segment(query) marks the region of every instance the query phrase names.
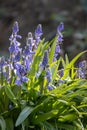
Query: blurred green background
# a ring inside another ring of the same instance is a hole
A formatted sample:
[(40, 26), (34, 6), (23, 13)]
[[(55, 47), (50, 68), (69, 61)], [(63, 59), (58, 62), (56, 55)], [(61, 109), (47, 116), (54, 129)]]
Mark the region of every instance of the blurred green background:
[[(62, 48), (63, 54), (67, 52), (70, 58), (70, 59), (80, 52), (87, 49), (87, 0), (4, 0), (6, 1), (0, 0), (0, 56), (3, 55), (8, 55), (9, 39), (10, 34), (11, 36), (12, 26), (14, 21), (18, 21), (19, 23), (20, 29), (20, 33), (23, 37), (23, 38), (20, 42), (22, 43), (22, 47), (24, 47), (26, 41), (27, 33), (30, 31), (34, 33), (34, 31), (36, 27), (39, 23), (41, 23), (43, 27), (43, 37), (47, 38), (46, 39), (46, 40), (50, 40), (54, 37), (56, 33), (56, 29), (60, 21), (64, 22), (65, 26), (64, 35), (64, 40)], [(81, 58), (86, 59), (87, 56), (84, 56)]]

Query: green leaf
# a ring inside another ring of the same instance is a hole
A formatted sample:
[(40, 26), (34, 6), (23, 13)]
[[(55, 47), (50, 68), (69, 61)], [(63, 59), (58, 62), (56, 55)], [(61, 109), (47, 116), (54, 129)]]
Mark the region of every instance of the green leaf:
[(55, 79), (57, 74), (58, 70), (60, 64), (61, 58), (57, 61), (57, 65), (55, 61), (52, 65), (51, 63), (51, 67), (50, 65), (51, 68), (52, 76), (52, 81)]
[(71, 72), (71, 79), (75, 79), (74, 78), (76, 74), (76, 72), (74, 66), (74, 65), (72, 65)]
[(65, 105), (69, 105), (69, 103), (67, 101), (60, 99), (58, 101), (65, 104)]
[(0, 120), (0, 127), (1, 129), (0, 130), (6, 130), (6, 124), (4, 119), (1, 115)]
[(26, 106), (19, 115), (16, 121), (15, 127), (16, 126), (17, 127), (18, 126), (30, 115), (33, 110), (33, 108), (31, 107)]
[(77, 121), (76, 119), (73, 124), (77, 126), (78, 130), (84, 130), (84, 128), (80, 120)]
[(13, 121), (11, 118), (6, 118), (6, 130), (14, 130), (14, 126)]
[(81, 115), (79, 111), (78, 112), (77, 108), (72, 105), (71, 107), (81, 118)]
[(58, 128), (62, 130), (62, 129), (65, 130), (77, 130), (77, 127), (71, 124), (67, 123), (66, 124), (64, 123), (60, 123), (58, 122), (57, 124)]
[(58, 110), (53, 110), (47, 113), (43, 113), (42, 115), (37, 115), (34, 121), (36, 124), (40, 122), (45, 121), (51, 119), (51, 118), (56, 116), (58, 112)]
[(65, 69), (66, 65), (65, 61), (64, 60), (62, 56), (61, 59), (61, 60), (63, 68)]
[(49, 64), (52, 64), (54, 56), (56, 45), (57, 41), (57, 37), (55, 38), (50, 50), (49, 55)]
[(11, 101), (16, 105), (17, 105), (16, 97), (15, 96), (11, 90), (11, 88), (7, 86), (5, 86), (5, 90), (6, 94)]
[(66, 67), (64, 71), (64, 77), (63, 75), (62, 79), (66, 79), (70, 71), (70, 70), (74, 64), (78, 59), (80, 57), (85, 53), (87, 53), (87, 49), (86, 51), (84, 51), (80, 53), (72, 59), (72, 60)]
[(79, 117), (76, 115), (75, 116), (75, 112), (74, 114), (68, 114), (61, 116), (60, 116), (58, 120), (61, 121), (69, 121), (70, 122), (75, 120)]
[(55, 126), (53, 124), (46, 121), (45, 122), (41, 122), (40, 124), (42, 129), (45, 130), (55, 130)]
[(65, 54), (65, 57), (66, 67), (69, 63), (69, 59), (67, 54)]
[(51, 69), (52, 75), (52, 82), (55, 78), (57, 73), (58, 67), (56, 64), (55, 67), (54, 65)]
[(42, 59), (43, 54), (44, 56), (44, 52), (48, 47), (49, 46), (48, 42), (47, 42), (43, 44), (44, 40), (43, 42), (42, 40), (38, 47), (35, 54), (31, 68), (30, 73), (29, 71), (29, 75), (33, 77), (33, 75), (34, 77), (36, 73), (39, 69), (39, 65)]

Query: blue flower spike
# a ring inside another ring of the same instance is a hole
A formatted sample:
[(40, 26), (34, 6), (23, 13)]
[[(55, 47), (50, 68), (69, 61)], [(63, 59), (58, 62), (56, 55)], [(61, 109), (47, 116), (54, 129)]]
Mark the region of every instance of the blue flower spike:
[(54, 56), (53, 61), (56, 61), (59, 53), (61, 53), (61, 49), (59, 44), (61, 44), (63, 40), (63, 36), (62, 31), (64, 30), (64, 26), (63, 22), (60, 22), (60, 23), (57, 28), (57, 35), (58, 37), (56, 46), (55, 51), (55, 52)]
[(38, 45), (41, 40), (41, 37), (43, 33), (42, 30), (42, 26), (43, 25), (39, 24), (36, 29), (35, 32), (35, 37), (37, 45)]
[(45, 69), (47, 66), (48, 68), (48, 51), (45, 51), (42, 63), (42, 67)]
[(19, 28), (18, 23), (19, 22), (15, 21), (12, 29), (14, 34), (17, 34), (19, 32)]
[(62, 32), (64, 29), (64, 23), (62, 22), (60, 22), (59, 26), (57, 28), (58, 40), (58, 41), (60, 44), (63, 40), (63, 36)]
[(79, 69), (77, 71), (79, 79), (80, 78), (85, 79), (86, 75), (86, 64), (87, 64), (86, 60), (79, 62), (79, 66), (78, 64)]

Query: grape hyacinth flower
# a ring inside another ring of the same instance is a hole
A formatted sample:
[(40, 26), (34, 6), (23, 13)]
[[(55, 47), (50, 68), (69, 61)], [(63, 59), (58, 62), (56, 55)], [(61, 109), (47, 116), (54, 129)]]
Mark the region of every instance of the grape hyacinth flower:
[(21, 36), (17, 34), (19, 31), (18, 22), (15, 22), (12, 29), (12, 34), (9, 39), (10, 41), (10, 45), (9, 49), (11, 62), (15, 62), (13, 61), (17, 62), (15, 58), (15, 55), (16, 57), (19, 52), (20, 54), (22, 49), (18, 46), (20, 46), (20, 44), (17, 40), (17, 38), (21, 38)]
[(10, 72), (11, 69), (9, 64), (5, 67), (4, 76), (6, 80), (6, 83), (10, 83), (11, 81), (11, 70)]
[(22, 86), (24, 82), (26, 83), (30, 80), (25, 76), (20, 76), (22, 77), (18, 77), (15, 82), (16, 85), (21, 86)]
[(47, 87), (49, 91), (53, 90), (52, 86), (50, 85), (47, 86)]
[(48, 66), (48, 51), (47, 49), (44, 53), (44, 54), (41, 64), (40, 62), (38, 73), (36, 73), (36, 77), (38, 78), (44, 69), (45, 71), (47, 67), (48, 69), (49, 64)]
[(3, 79), (4, 77), (2, 76), (5, 76), (5, 71), (6, 73), (5, 67), (7, 66), (7, 62), (5, 61), (5, 57), (3, 55), (0, 59), (0, 74), (1, 86), (3, 83)]
[(7, 61), (6, 61), (4, 56), (3, 55), (0, 59), (0, 73), (4, 73), (2, 72), (5, 71), (5, 67), (7, 66)]
[(55, 53), (54, 56), (53, 61), (56, 61), (59, 53), (61, 52), (60, 46), (61, 45), (57, 44), (55, 49)]
[(22, 53), (22, 49), (20, 47), (21, 43), (20, 45), (20, 42), (17, 41), (18, 37), (19, 39), (23, 38), (19, 35), (18, 36), (19, 29), (18, 22), (14, 22), (14, 24), (12, 28), (12, 33), (9, 39), (10, 41), (10, 48), (9, 46), (10, 57), (9, 57), (7, 70), (9, 70), (8, 74), (11, 76), (8, 78), (8, 82), (9, 80), (10, 82), (11, 83), (14, 77), (13, 77), (15, 73), (14, 72), (14, 64), (18, 62), (20, 62)]
[(41, 65), (43, 68), (44, 69), (48, 67), (48, 51), (45, 51), (44, 54), (43, 60), (41, 64)]
[(85, 79), (86, 77), (86, 66), (87, 62), (84, 60), (85, 61), (81, 61), (79, 64), (79, 69), (77, 71), (79, 79), (80, 78)]
[(46, 72), (46, 77), (48, 81), (48, 85), (52, 80), (52, 75), (50, 70), (49, 68)]
[(33, 56), (35, 53), (35, 51), (33, 49), (34, 44), (33, 40), (32, 33), (28, 33), (28, 36), (25, 48), (23, 52), (23, 64), (24, 64), (27, 71), (31, 70), (30, 69), (30, 66), (33, 60)]
[(58, 40), (58, 41), (60, 44), (63, 40), (63, 36), (62, 32), (64, 29), (64, 25), (62, 21), (57, 28)]
[(18, 31), (19, 33), (19, 28), (17, 20), (14, 24), (12, 29), (13, 33), (17, 35)]
[(22, 50), (21, 50), (15, 55), (14, 60), (14, 62), (19, 62), (21, 59)]
[(50, 84), (52, 80), (52, 75), (51, 71), (49, 67), (48, 60), (48, 51), (47, 49), (44, 53), (43, 59), (41, 64), (40, 65), (39, 71), (36, 76), (37, 77), (39, 77), (42, 72), (44, 71), (45, 73), (44, 78), (48, 79), (47, 80), (47, 86), (48, 90), (52, 90), (53, 89), (51, 85)]
[(48, 90), (52, 90), (53, 88), (50, 83), (51, 83), (52, 79), (52, 74), (50, 68), (47, 68), (46, 73), (45, 79), (46, 77), (47, 79), (47, 86)]
[(31, 62), (29, 58), (30, 57), (25, 57), (23, 60), (23, 64), (25, 67), (26, 73), (31, 69), (30, 64), (31, 66)]
[(26, 40), (26, 44), (25, 48), (23, 52), (24, 56), (29, 56), (35, 54), (35, 51), (33, 51), (33, 47), (34, 45), (33, 41), (33, 37), (29, 37), (29, 34), (33, 35), (30, 33), (29, 32), (27, 39)]
[(58, 44), (61, 44), (63, 40), (63, 36), (62, 32), (64, 29), (64, 24), (61, 22), (57, 28), (57, 32), (58, 38), (56, 48), (55, 47), (55, 52), (53, 61), (56, 61), (59, 53), (61, 52), (60, 45)]
[(15, 75), (16, 73), (17, 78), (15, 82), (16, 85), (21, 86), (22, 86), (22, 85), (25, 81), (26, 83), (30, 80), (26, 77), (26, 73), (25, 66), (22, 65), (18, 63), (15, 63), (14, 65), (15, 71)]
[(28, 33), (28, 37), (27, 40), (28, 38), (27, 43), (28, 45), (30, 42), (31, 47), (32, 48), (30, 49), (35, 51), (37, 48), (36, 41), (34, 40), (31, 32)]
[(7, 65), (7, 61), (6, 63), (5, 58), (3, 55), (0, 59), (0, 72), (2, 68)]
[(10, 111), (13, 107), (13, 104), (11, 103), (9, 103), (8, 108)]
[(41, 40), (41, 37), (43, 33), (42, 30), (42, 26), (43, 25), (39, 24), (36, 29), (35, 32), (35, 37), (37, 46)]
[(59, 76), (62, 77), (63, 77), (64, 73), (64, 69), (60, 69), (62, 70), (59, 70)]
[(67, 81), (59, 79), (58, 82), (58, 86), (59, 86), (65, 83)]
[(46, 77), (47, 79), (47, 87), (50, 91), (51, 90), (53, 89), (50, 84), (52, 80), (52, 75), (51, 71), (49, 67), (48, 60), (48, 51), (46, 50), (44, 54), (43, 60), (41, 66), (44, 68), (42, 69), (46, 71), (45, 79)]

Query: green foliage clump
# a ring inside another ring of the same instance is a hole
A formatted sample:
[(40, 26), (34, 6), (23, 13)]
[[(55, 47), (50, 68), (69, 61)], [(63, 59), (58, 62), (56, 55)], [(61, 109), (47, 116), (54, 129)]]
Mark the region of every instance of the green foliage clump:
[[(57, 35), (53, 40), (49, 42), (45, 42), (44, 40), (41, 40), (32, 58), (33, 60), (31, 63), (30, 67), (31, 67), (26, 76), (29, 79), (28, 82), (23, 82), (21, 86), (15, 83), (16, 79), (18, 75), (15, 75), (15, 73), (13, 73), (12, 78), (10, 82), (5, 80), (5, 77), (2, 78), (2, 73), (0, 73), (1, 74), (0, 85), (1, 83), (0, 90), (0, 130), (54, 130), (87, 130), (87, 81), (85, 78), (81, 78), (81, 77), (77, 71), (81, 69), (75, 67), (75, 64), (78, 59), (82, 55), (87, 52), (87, 51), (82, 52), (75, 57), (69, 62), (68, 56), (66, 54), (64, 58), (60, 55), (54, 62), (53, 59), (55, 54), (55, 50), (58, 37)], [(47, 59), (44, 63), (46, 66), (43, 67), (43, 61), (44, 57), (49, 59)], [(63, 74), (61, 75), (62, 70)], [(50, 76), (49, 78), (49, 74), (50, 72)], [(3, 84), (2, 82), (3, 79)]]

